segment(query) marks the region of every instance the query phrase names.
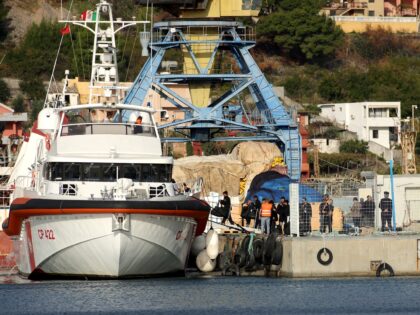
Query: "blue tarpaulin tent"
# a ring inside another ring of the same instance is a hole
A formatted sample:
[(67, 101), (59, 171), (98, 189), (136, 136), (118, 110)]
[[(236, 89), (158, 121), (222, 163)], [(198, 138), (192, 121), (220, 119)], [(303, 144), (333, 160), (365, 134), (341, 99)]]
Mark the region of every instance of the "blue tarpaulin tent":
[[(262, 173), (256, 176), (253, 180), (247, 193), (246, 200), (252, 199), (252, 196), (257, 195), (261, 201), (263, 198), (272, 199), (275, 203), (279, 202), (280, 198), (284, 196), (287, 199), (289, 199), (289, 185), (291, 182), (290, 178), (286, 176), (273, 171), (267, 171), (269, 172)], [(301, 183), (299, 183), (299, 191), (300, 199), (305, 196), (309, 202), (321, 202), (323, 194), (315, 189)]]

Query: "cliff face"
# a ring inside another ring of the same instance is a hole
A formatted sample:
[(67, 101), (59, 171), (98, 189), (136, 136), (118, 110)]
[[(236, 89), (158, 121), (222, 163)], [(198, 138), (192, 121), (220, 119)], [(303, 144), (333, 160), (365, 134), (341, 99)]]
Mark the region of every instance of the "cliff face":
[[(5, 0), (5, 3), (10, 9), (8, 17), (11, 21), (10, 25), (12, 29), (8, 37), (8, 39), (16, 43), (21, 40), (32, 23), (40, 23), (43, 19), (48, 20), (57, 20), (61, 19), (60, 1), (36, 0)], [(65, 18), (68, 12), (63, 6), (63, 11), (62, 13)]]

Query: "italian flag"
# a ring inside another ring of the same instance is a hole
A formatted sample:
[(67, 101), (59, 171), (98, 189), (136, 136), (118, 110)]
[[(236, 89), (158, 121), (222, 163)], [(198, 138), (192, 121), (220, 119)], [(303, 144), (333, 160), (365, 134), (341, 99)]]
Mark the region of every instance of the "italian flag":
[(96, 21), (96, 11), (87, 10), (83, 12), (82, 13), (80, 16), (81, 19), (85, 21)]

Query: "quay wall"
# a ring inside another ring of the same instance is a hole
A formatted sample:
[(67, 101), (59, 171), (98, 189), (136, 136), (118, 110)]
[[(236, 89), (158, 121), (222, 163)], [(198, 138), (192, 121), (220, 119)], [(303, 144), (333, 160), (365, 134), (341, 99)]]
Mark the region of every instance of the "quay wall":
[[(420, 235), (411, 235), (407, 236), (395, 235), (384, 235), (382, 236), (350, 237), (317, 237), (283, 238), (283, 257), (281, 269), (279, 275), (289, 277), (336, 277), (359, 276), (376, 276), (376, 272), (380, 264), (386, 263), (391, 266), (396, 276), (420, 276)], [(332, 251), (333, 259), (329, 265), (322, 265), (317, 258), (318, 252), (325, 247)]]

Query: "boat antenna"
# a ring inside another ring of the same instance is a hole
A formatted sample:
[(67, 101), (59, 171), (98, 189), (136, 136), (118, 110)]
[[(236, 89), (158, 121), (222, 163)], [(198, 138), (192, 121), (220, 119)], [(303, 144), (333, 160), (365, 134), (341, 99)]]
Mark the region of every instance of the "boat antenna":
[[(48, 86), (47, 91), (44, 102), (44, 108), (47, 107), (48, 107), (48, 97), (51, 87), (52, 82), (54, 78), (54, 75), (58, 59), (61, 49), (64, 37), (66, 34), (63, 32), (62, 32), (60, 41), (53, 67), (49, 82)], [(68, 13), (67, 14), (67, 18), (65, 19), (69, 20), (70, 15), (73, 3), (73, 0), (71, 0)]]

